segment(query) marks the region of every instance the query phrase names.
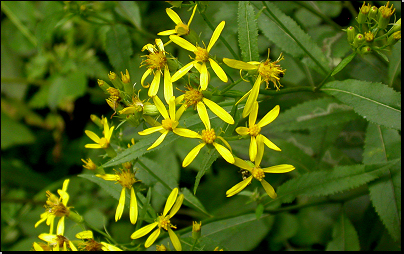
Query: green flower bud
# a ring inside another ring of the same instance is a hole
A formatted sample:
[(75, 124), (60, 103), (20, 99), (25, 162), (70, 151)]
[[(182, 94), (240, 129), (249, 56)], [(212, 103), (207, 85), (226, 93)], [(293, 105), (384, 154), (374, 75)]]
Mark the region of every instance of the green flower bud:
[(84, 219), (83, 218), (83, 217), (78, 214), (74, 213), (75, 212), (70, 212), (68, 216), (66, 216), (75, 222), (78, 223), (82, 223)]
[(101, 119), (97, 116), (93, 114), (92, 115), (91, 113), (90, 118), (98, 127), (103, 128), (103, 123)]
[(353, 44), (354, 47), (357, 48), (365, 42), (365, 38), (364, 35), (360, 34), (357, 34), (354, 39)]
[(196, 240), (200, 238), (201, 234), (201, 223), (202, 222), (198, 223), (194, 221), (193, 220), (192, 233), (192, 237)]
[(366, 22), (367, 17), (370, 10), (370, 4), (366, 5), (365, 6), (365, 1), (360, 9), (360, 11), (357, 18), (357, 22), (360, 24), (362, 24)]
[(381, 29), (385, 29), (387, 26), (390, 20), (390, 18), (395, 11), (395, 9), (393, 9), (393, 5), (391, 5), (389, 9), (388, 5), (389, 7), (389, 2), (387, 2), (386, 6), (381, 6), (379, 9), (379, 13), (378, 28)]
[(388, 37), (387, 41), (387, 45), (391, 46), (395, 44), (395, 43), (401, 39), (401, 31), (398, 31), (394, 33)]
[(108, 76), (110, 80), (114, 86), (114, 87), (118, 89), (123, 90), (123, 86), (124, 87), (122, 82), (117, 76), (115, 73), (110, 71), (110, 75), (109, 73)]
[(352, 43), (354, 40), (356, 32), (354, 27), (352, 26), (351, 26), (347, 28), (347, 38), (349, 43)]
[(361, 48), (361, 53), (365, 55), (366, 54), (372, 53), (370, 52), (372, 51), (371, 48), (369, 46), (365, 46)]
[(100, 88), (106, 93), (108, 93), (107, 90), (110, 86), (108, 83), (102, 80), (98, 79), (97, 81)]
[(368, 18), (371, 22), (374, 18), (375, 21), (378, 13), (378, 8), (376, 6), (372, 6), (370, 9), (368, 16)]
[(146, 102), (143, 107), (143, 114), (151, 116), (156, 116), (160, 114), (156, 106), (150, 103), (148, 103)]

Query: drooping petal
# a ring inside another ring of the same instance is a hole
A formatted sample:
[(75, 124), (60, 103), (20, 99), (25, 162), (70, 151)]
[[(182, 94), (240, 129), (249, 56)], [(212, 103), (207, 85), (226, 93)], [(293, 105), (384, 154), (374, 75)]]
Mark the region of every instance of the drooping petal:
[(108, 181), (117, 181), (119, 178), (120, 177), (115, 174), (96, 174), (96, 176)]
[(158, 110), (164, 118), (164, 119), (168, 119), (169, 117), (169, 115), (166, 108), (162, 102), (159, 98), (158, 96), (154, 96), (153, 99), (153, 101), (156, 106)]
[(176, 30), (174, 29), (170, 30), (166, 30), (158, 33), (157, 35), (162, 36), (166, 36), (176, 34)]
[(246, 98), (248, 97), (246, 96), (249, 96), (252, 90), (251, 88), (247, 93), (242, 96), (235, 104), (236, 105), (237, 105)]
[(180, 208), (182, 204), (184, 199), (184, 195), (182, 194), (180, 194), (177, 199), (169, 214), (170, 219), (171, 218), (177, 213)]
[(280, 109), (279, 105), (276, 105), (273, 109), (266, 114), (257, 124), (260, 127), (266, 126), (267, 125), (277, 118), (279, 114)]
[(93, 232), (91, 230), (87, 230), (76, 234), (75, 237), (79, 239), (93, 239)]
[(237, 157), (235, 157), (235, 161), (234, 165), (236, 165), (236, 166), (246, 170), (251, 171), (252, 167), (244, 160), (241, 159)]
[(155, 96), (157, 93), (159, 89), (160, 80), (161, 74), (159, 71), (156, 71), (153, 79), (148, 91), (148, 96), (151, 97)]
[(136, 231), (131, 235), (131, 239), (137, 239), (147, 234), (152, 230), (158, 225), (158, 222), (155, 222), (153, 223), (143, 227)]
[(175, 97), (171, 97), (168, 103), (169, 105), (169, 115), (171, 120), (175, 121), (176, 118), (175, 113), (176, 108), (175, 107)]
[(223, 62), (227, 65), (232, 68), (246, 70), (253, 70), (258, 69), (258, 67), (254, 65), (241, 61), (233, 59), (223, 58)]
[(35, 228), (43, 222), (48, 218), (48, 214), (50, 213), (46, 212), (44, 213), (43, 213), (40, 215), (41, 219), (37, 222), (36, 223), (34, 227), (35, 227)]
[(161, 39), (155, 39), (155, 42), (160, 52), (164, 52), (164, 44)]
[(273, 199), (275, 199), (277, 197), (277, 193), (276, 195), (274, 188), (264, 179), (263, 180), (262, 178), (261, 183), (265, 190), (268, 195)]
[(152, 127), (144, 130), (140, 132), (137, 133), (140, 135), (148, 135), (155, 132), (159, 131), (164, 130), (163, 126), (155, 126), (157, 127)]
[(131, 191), (130, 208), (130, 220), (132, 224), (135, 224), (137, 220), (138, 215), (138, 211), (136, 195), (134, 191), (134, 189), (132, 186)]
[(115, 221), (118, 221), (121, 217), (123, 213), (125, 201), (125, 188), (123, 187), (121, 192), (118, 205), (116, 211), (115, 217)]
[(205, 143), (200, 143), (202, 144), (199, 144), (194, 148), (190, 151), (184, 159), (182, 165), (182, 167), (187, 167), (195, 158), (198, 154), (200, 150), (201, 150), (204, 145), (205, 147)]
[(144, 81), (147, 76), (150, 75), (151, 71), (152, 73), (152, 69), (147, 69), (143, 75), (142, 76), (141, 80), (141, 84), (144, 88)]
[(187, 26), (188, 24), (188, 28), (189, 27), (193, 19), (197, 6), (197, 3), (194, 8), (191, 16), (189, 20)]
[(44, 251), (44, 250), (38, 243), (34, 242), (33, 245), (34, 250), (37, 251)]
[(257, 118), (258, 112), (258, 103), (256, 100), (253, 104), (249, 117), (249, 126), (250, 128), (254, 126)]
[(223, 138), (224, 137), (219, 136), (216, 137), (221, 140), (226, 146), (230, 151), (231, 153), (232, 151), (230, 144)]
[(217, 104), (214, 102), (206, 98), (203, 98), (202, 100), (209, 109), (216, 115), (225, 122), (230, 124), (234, 124), (234, 120), (232, 116)]
[(259, 167), (260, 163), (261, 163), (264, 151), (264, 148), (263, 135), (259, 135), (256, 137), (257, 147), (257, 152), (255, 160), (255, 166), (258, 167)]
[(173, 20), (175, 24), (178, 24), (183, 23), (181, 19), (177, 13), (170, 8), (166, 8), (166, 12), (169, 17)]
[(177, 198), (178, 192), (179, 192), (178, 188), (174, 188), (171, 192), (167, 199), (164, 209), (163, 214), (163, 216), (166, 216), (169, 210), (171, 209), (175, 202)]
[(210, 130), (211, 128), (209, 117), (205, 106), (202, 102), (198, 102), (197, 105), (197, 110), (198, 114), (206, 129), (206, 130)]
[(222, 21), (216, 28), (213, 33), (207, 48), (206, 50), (209, 52), (218, 39), (225, 25), (225, 21)]
[(267, 138), (261, 134), (258, 134), (263, 136), (263, 140), (266, 146), (267, 144), (268, 148), (278, 151), (280, 151), (282, 150), (278, 147), (272, 142)]
[(151, 246), (155, 241), (158, 237), (160, 233), (161, 229), (159, 228), (157, 228), (147, 239), (145, 243), (145, 248), (147, 248)]
[(174, 247), (176, 251), (182, 251), (182, 247), (180, 241), (178, 237), (171, 228), (168, 228), (168, 230), (169, 236)]
[(93, 132), (88, 130), (85, 130), (86, 135), (95, 142), (98, 143), (100, 142), (100, 138)]
[(65, 216), (64, 216), (59, 219), (56, 231), (57, 236), (58, 235), (63, 235), (64, 233), (64, 228), (65, 230), (64, 224), (65, 226), (64, 220), (65, 222)]
[(165, 138), (169, 132), (168, 130), (165, 130), (155, 142), (148, 148), (146, 149), (148, 150), (152, 149), (156, 147), (162, 143), (162, 142)]
[(219, 153), (228, 163), (232, 164), (236, 161), (235, 160), (231, 152), (225, 147), (215, 142), (213, 142), (213, 145)]
[(197, 50), (196, 46), (195, 46), (186, 40), (176, 35), (170, 35), (169, 37), (174, 43), (187, 50), (193, 52), (197, 51)]
[(56, 241), (56, 235), (43, 233), (39, 235), (38, 238), (48, 243), (55, 243)]
[(237, 133), (241, 135), (249, 135), (249, 128), (245, 127), (237, 127), (236, 130)]
[(102, 147), (98, 144), (86, 144), (85, 147), (86, 148), (101, 149)]
[(182, 128), (176, 128), (172, 131), (176, 134), (180, 136), (186, 137), (189, 138), (200, 138), (200, 139), (202, 138), (201, 135), (194, 131), (188, 129)]
[(173, 97), (173, 87), (172, 85), (170, 73), (167, 65), (166, 64), (164, 71), (164, 97), (167, 103), (169, 103), (170, 98)]
[(242, 113), (242, 117), (244, 118), (248, 115), (249, 115), (252, 109), (254, 103), (257, 99), (259, 94), (259, 90), (261, 82), (261, 76), (258, 76), (258, 77), (253, 87), (245, 105), (244, 109)]
[(223, 82), (227, 82), (228, 80), (227, 76), (226, 74), (220, 66), (220, 65), (216, 63), (216, 61), (210, 58), (208, 59), (210, 63), (213, 70), (216, 74)]
[(257, 144), (255, 136), (251, 136), (251, 139), (249, 149), (249, 153), (250, 161), (255, 161), (255, 160), (257, 153)]
[(171, 81), (174, 82), (176, 81), (185, 75), (194, 65), (194, 61), (191, 62), (184, 66), (179, 70), (171, 77)]
[(238, 193), (244, 189), (252, 180), (253, 176), (252, 175), (242, 181), (231, 188), (226, 192), (226, 197), (230, 197)]
[(200, 76), (200, 83), (201, 91), (203, 91), (207, 89), (208, 83), (209, 82), (208, 77), (208, 73), (207, 69), (206, 64), (207, 63), (203, 62), (201, 67)]
[(273, 167), (262, 168), (262, 170), (266, 173), (284, 173), (289, 172), (294, 170), (296, 168), (292, 165), (286, 164), (280, 164), (282, 165), (271, 166)]

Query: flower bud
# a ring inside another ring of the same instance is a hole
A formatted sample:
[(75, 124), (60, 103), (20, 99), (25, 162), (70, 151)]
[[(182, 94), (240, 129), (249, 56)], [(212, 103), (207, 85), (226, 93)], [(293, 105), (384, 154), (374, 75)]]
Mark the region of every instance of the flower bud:
[(355, 28), (352, 26), (351, 26), (347, 28), (347, 38), (349, 43), (352, 43), (354, 41), (355, 35), (356, 31), (355, 33)]
[(389, 36), (387, 40), (387, 45), (391, 46), (395, 44), (395, 43), (401, 39), (401, 31), (398, 31)]
[(104, 92), (108, 93), (107, 90), (110, 86), (109, 84), (102, 80), (98, 79), (97, 82), (99, 86)]
[(121, 89), (123, 89), (123, 85), (122, 81), (118, 78), (117, 79), (117, 75), (113, 72), (109, 71), (111, 72), (108, 75), (108, 76), (110, 80), (114, 86), (115, 88), (123, 90)]
[(156, 106), (150, 103), (145, 103), (143, 107), (143, 114), (151, 116), (156, 116), (160, 114)]
[(365, 1), (360, 9), (360, 11), (357, 18), (357, 22), (360, 24), (362, 24), (366, 22), (367, 17), (370, 10), (370, 4), (366, 5), (365, 6)]
[(364, 35), (360, 34), (357, 34), (354, 39), (353, 44), (354, 47), (357, 48), (362, 44), (365, 42), (365, 38)]
[(98, 127), (103, 128), (104, 125), (102, 120), (97, 116), (93, 114), (92, 115), (91, 113), (90, 118)]
[(197, 222), (193, 221), (192, 232), (192, 237), (196, 240), (200, 238), (201, 234), (201, 222), (198, 224)]
[(366, 54), (372, 53), (370, 52), (372, 51), (371, 48), (369, 46), (365, 46), (361, 48), (361, 53), (365, 55)]
[(376, 19), (378, 12), (378, 8), (376, 6), (372, 6), (370, 9), (368, 16), (369, 21), (373, 21), (371, 20)]
[(390, 18), (395, 11), (395, 9), (393, 9), (393, 4), (392, 4), (389, 9), (389, 0), (386, 5), (387, 6), (381, 6), (379, 9), (379, 13), (378, 28), (381, 29), (385, 29), (387, 26), (390, 20)]

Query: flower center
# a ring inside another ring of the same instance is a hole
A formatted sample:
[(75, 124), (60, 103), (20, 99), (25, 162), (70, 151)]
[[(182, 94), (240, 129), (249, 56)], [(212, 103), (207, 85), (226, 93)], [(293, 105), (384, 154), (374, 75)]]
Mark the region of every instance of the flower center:
[(201, 92), (197, 90), (190, 87), (186, 87), (190, 90), (185, 92), (184, 101), (185, 99), (185, 104), (188, 106), (194, 106), (200, 101), (202, 101), (203, 95)]
[(261, 181), (265, 176), (264, 171), (259, 167), (255, 167), (252, 169), (252, 173), (253, 177), (259, 181)]
[(159, 224), (158, 225), (159, 227), (164, 229), (167, 230), (168, 230), (168, 227), (175, 228), (177, 227), (175, 226), (174, 226), (170, 223), (169, 216), (164, 217), (163, 215), (162, 215), (158, 217)]
[(119, 98), (120, 93), (118, 92), (120, 91), (112, 87), (108, 87), (110, 88), (107, 88), (107, 92), (112, 96), (110, 97), (117, 97)]
[(176, 25), (175, 28), (176, 33), (180, 36), (189, 34), (189, 29), (188, 25), (187, 25), (183, 23), (180, 23)]
[(117, 180), (122, 186), (123, 187), (128, 189), (132, 188), (132, 185), (137, 181), (135, 178), (135, 174), (130, 171), (132, 170), (128, 169), (121, 169), (122, 172), (121, 173), (117, 172), (116, 173), (119, 177), (119, 179)]
[(167, 60), (163, 52), (158, 52), (154, 53), (150, 53), (149, 55), (147, 55), (146, 63), (150, 69), (155, 69), (159, 70), (163, 69), (167, 62)]
[(258, 71), (262, 78), (267, 84), (267, 89), (268, 87), (268, 83), (269, 81), (273, 82), (273, 83), (277, 90), (279, 90), (280, 85), (281, 86), (279, 82), (281, 76), (282, 78), (286, 70), (283, 70), (279, 65), (275, 64), (277, 63), (284, 58), (281, 58), (281, 59), (274, 62), (270, 62), (270, 59), (268, 59), (264, 62), (259, 65)]
[(99, 243), (93, 239), (88, 239), (86, 243), (84, 244), (86, 245), (85, 250), (90, 251), (101, 251), (102, 249), (102, 244)]
[(387, 2), (386, 6), (381, 6), (379, 9), (379, 10), (381, 13), (384, 19), (385, 17), (386, 19), (391, 17), (391, 16), (395, 11), (395, 9), (393, 9), (393, 3), (390, 7), (389, 9), (388, 5), (389, 7), (389, 2)]
[(102, 137), (99, 142), (99, 145), (103, 148), (105, 149), (106, 148), (109, 146), (109, 141), (104, 137)]
[(249, 128), (249, 134), (252, 136), (256, 136), (260, 133), (261, 127), (257, 126), (259, 125), (255, 125)]
[(202, 140), (207, 144), (211, 144), (215, 141), (216, 137), (214, 129), (209, 129), (211, 130), (202, 130)]
[(56, 238), (56, 243), (60, 246), (58, 247), (62, 247), (64, 246), (64, 242), (66, 242), (68, 245), (68, 241), (69, 242), (67, 238), (61, 235), (57, 235)]
[(207, 62), (209, 58), (209, 54), (208, 54), (207, 50), (200, 47), (197, 47), (197, 51), (194, 52), (196, 56), (195, 59), (196, 61)]
[(372, 42), (374, 40), (374, 36), (372, 32), (368, 31), (370, 32), (365, 32), (365, 38), (367, 42)]
[(48, 209), (49, 212), (58, 217), (68, 216), (70, 212), (69, 208), (64, 205), (56, 196), (49, 191), (46, 191), (46, 194), (48, 198), (46, 202), (45, 208)]
[(172, 128), (175, 128), (178, 122), (177, 121), (173, 121), (170, 119), (166, 119), (162, 120), (162, 125), (164, 129), (171, 131), (174, 129)]

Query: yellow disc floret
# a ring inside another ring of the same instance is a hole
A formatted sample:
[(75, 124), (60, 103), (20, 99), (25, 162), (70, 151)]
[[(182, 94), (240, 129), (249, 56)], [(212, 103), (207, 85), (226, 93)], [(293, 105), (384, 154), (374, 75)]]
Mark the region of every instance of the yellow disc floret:
[(120, 178), (116, 180), (122, 185), (122, 187), (129, 189), (133, 187), (132, 186), (137, 180), (135, 179), (135, 175), (131, 170), (127, 169), (121, 169), (122, 172), (121, 173), (117, 172), (116, 173), (119, 177)]
[(259, 181), (261, 181), (265, 176), (264, 171), (259, 167), (255, 167), (252, 169), (252, 173), (253, 177)]
[(209, 129), (211, 130), (202, 130), (202, 140), (207, 144), (211, 144), (215, 141), (216, 137), (214, 129)]
[(151, 53), (145, 57), (147, 57), (147, 59), (143, 61), (141, 66), (143, 66), (143, 62), (146, 62), (146, 64), (150, 69), (163, 70), (167, 62), (167, 60), (163, 52), (158, 51), (154, 51), (156, 52)]
[(261, 129), (262, 128), (257, 125), (253, 125), (253, 126), (248, 129), (250, 130), (248, 130), (250, 135), (253, 136), (258, 136), (256, 135), (260, 134)]
[(176, 25), (175, 28), (176, 33), (180, 36), (189, 34), (189, 29), (188, 25), (187, 25), (183, 23), (180, 23)]
[(207, 62), (209, 58), (209, 54), (207, 50), (203, 48), (199, 47), (197, 47), (197, 51), (194, 52), (196, 56), (195, 59), (196, 61)]
[(171, 131), (178, 125), (178, 122), (176, 121), (174, 121), (168, 118), (169, 119), (166, 119), (162, 120), (162, 125), (164, 129)]
[(258, 69), (258, 71), (262, 78), (266, 83), (266, 89), (268, 89), (268, 84), (270, 80), (273, 83), (277, 90), (282, 86), (279, 81), (281, 76), (282, 78), (286, 70), (284, 70), (279, 66), (281, 65), (277, 65), (278, 62), (284, 59), (281, 53), (277, 61), (271, 62), (270, 63), (270, 59), (268, 59), (264, 62), (261, 63)]
[(190, 91), (186, 91), (184, 97), (185, 104), (188, 106), (196, 106), (198, 102), (202, 101), (203, 95), (200, 91), (189, 86), (185, 87)]

